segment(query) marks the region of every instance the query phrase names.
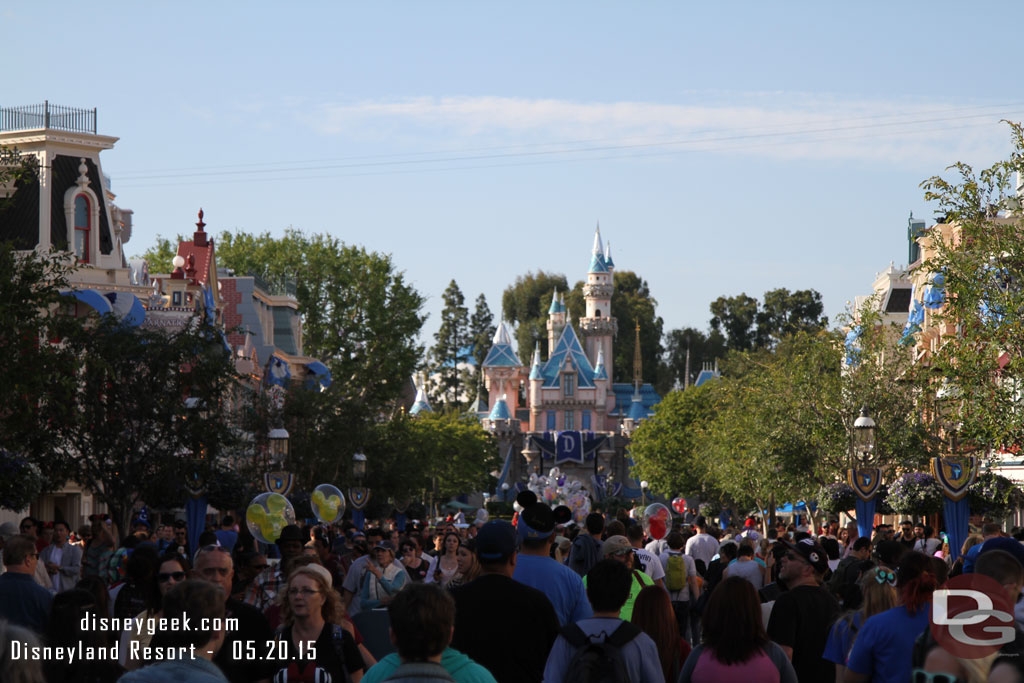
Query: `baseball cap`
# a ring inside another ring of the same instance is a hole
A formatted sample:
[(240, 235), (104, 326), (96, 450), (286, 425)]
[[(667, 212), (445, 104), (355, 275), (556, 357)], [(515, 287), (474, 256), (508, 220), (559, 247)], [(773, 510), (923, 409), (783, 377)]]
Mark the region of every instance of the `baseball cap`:
[(0, 525), (0, 539), (5, 541), (15, 535), (19, 534), (19, 527), (13, 522), (8, 521)]
[(795, 552), (808, 562), (816, 571), (823, 573), (828, 567), (828, 562), (826, 553), (820, 544), (812, 538), (805, 538), (795, 543), (791, 543), (785, 542), (786, 546)]
[(386, 540), (382, 540), (375, 544), (374, 549), (381, 549), (388, 550), (394, 553), (395, 549), (393, 545), (390, 541)]
[(756, 522), (752, 517), (746, 519), (744, 525), (745, 527), (752, 528), (756, 526)]
[(632, 551), (632, 546), (625, 536), (618, 535), (607, 538), (603, 543), (601, 550), (603, 558), (610, 555), (622, 553), (628, 551)]
[(510, 523), (504, 520), (489, 521), (481, 527), (476, 537), (477, 554), (480, 559), (490, 561), (506, 559), (516, 553), (516, 530)]

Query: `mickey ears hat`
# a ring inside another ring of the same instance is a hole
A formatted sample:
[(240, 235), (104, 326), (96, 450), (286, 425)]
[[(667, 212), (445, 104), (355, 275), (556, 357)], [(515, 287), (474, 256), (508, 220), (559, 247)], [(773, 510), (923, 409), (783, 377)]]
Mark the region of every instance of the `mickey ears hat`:
[(808, 537), (800, 540), (795, 543), (784, 542), (787, 547), (798, 554), (812, 567), (819, 572), (824, 572), (828, 567), (828, 562), (827, 555), (821, 545), (812, 538)]
[(563, 524), (572, 518), (571, 509), (563, 505), (552, 510), (547, 504), (538, 501), (537, 496), (531, 491), (527, 490), (520, 493), (516, 500), (523, 508), (519, 515), (518, 522), (518, 534), (521, 539), (541, 540), (549, 538), (553, 533), (557, 524)]

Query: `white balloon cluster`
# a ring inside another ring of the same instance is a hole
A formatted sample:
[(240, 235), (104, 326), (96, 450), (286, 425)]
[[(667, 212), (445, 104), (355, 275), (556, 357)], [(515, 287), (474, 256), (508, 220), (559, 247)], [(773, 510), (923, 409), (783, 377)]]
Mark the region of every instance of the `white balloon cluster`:
[[(591, 511), (591, 501), (581, 482), (577, 479), (568, 477), (557, 467), (553, 467), (546, 476), (532, 473), (527, 484), (527, 488), (537, 495), (538, 500), (554, 507), (561, 505), (569, 507), (572, 512), (574, 521), (578, 524), (583, 524), (586, 517)], [(514, 507), (518, 510), (518, 502)]]

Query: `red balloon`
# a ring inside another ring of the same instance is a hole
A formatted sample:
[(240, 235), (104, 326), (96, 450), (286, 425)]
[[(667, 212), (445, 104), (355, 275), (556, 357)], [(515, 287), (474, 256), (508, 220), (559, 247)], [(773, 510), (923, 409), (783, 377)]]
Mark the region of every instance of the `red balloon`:
[(686, 501), (683, 497), (678, 497), (673, 499), (671, 503), (672, 508), (680, 515), (684, 515), (686, 511)]
[(671, 522), (671, 514), (668, 508), (659, 503), (655, 503), (648, 506), (644, 512), (644, 526), (648, 536), (654, 539), (659, 540), (663, 539), (668, 533)]

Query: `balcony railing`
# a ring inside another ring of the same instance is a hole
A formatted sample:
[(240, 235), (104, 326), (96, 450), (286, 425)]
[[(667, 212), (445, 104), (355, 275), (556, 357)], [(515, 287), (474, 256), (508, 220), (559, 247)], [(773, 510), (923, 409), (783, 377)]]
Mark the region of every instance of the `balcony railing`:
[(42, 105), (30, 105), (18, 107), (0, 107), (0, 132), (46, 129), (96, 134), (96, 109), (82, 109), (50, 104), (47, 100)]

